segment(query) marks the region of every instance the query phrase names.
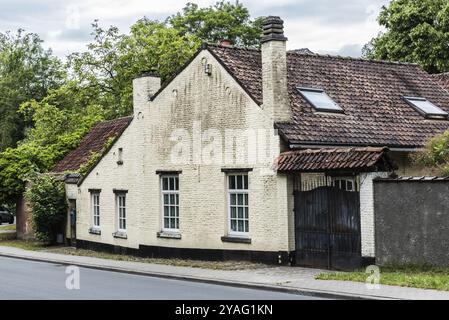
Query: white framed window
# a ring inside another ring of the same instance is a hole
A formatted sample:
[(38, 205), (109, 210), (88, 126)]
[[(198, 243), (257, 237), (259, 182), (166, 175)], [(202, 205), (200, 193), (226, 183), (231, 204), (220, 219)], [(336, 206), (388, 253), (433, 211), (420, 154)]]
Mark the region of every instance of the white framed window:
[(179, 232), (179, 175), (162, 175), (161, 178), (162, 209), (162, 231), (168, 231)]
[(343, 112), (343, 109), (324, 92), (324, 90), (315, 88), (311, 88), (297, 87), (297, 89), (302, 96), (318, 111), (327, 112)]
[(118, 231), (121, 231), (126, 232), (127, 225), (126, 204), (126, 193), (117, 193), (116, 196), (117, 215), (118, 227)]
[(426, 99), (421, 97), (404, 97), (407, 103), (424, 116), (424, 117), (432, 119), (447, 119), (448, 117), (448, 113)]
[(349, 191), (357, 191), (357, 189), (356, 182), (354, 177), (334, 177), (332, 178), (333, 184), (334, 186), (342, 190)]
[(248, 177), (248, 173), (240, 174), (229, 173), (228, 176), (228, 193), (229, 215), (229, 235), (247, 236), (249, 232), (249, 210)]
[(95, 228), (99, 228), (100, 226), (100, 192), (92, 192), (91, 195), (92, 209), (93, 223), (93, 227)]

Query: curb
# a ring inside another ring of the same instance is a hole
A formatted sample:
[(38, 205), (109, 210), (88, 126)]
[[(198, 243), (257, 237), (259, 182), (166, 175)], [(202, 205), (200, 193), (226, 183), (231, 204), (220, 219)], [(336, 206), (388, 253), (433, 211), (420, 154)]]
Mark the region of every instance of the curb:
[(51, 259), (47, 259), (13, 254), (0, 253), (0, 257), (5, 257), (31, 261), (51, 263), (62, 265), (72, 265), (91, 269), (129, 274), (142, 276), (146, 276), (169, 279), (195, 282), (243, 288), (272, 291), (315, 297), (334, 299), (367, 300), (392, 299), (395, 299), (383, 297), (360, 295), (354, 295), (342, 292), (334, 292), (303, 288), (282, 287), (280, 286), (256, 283), (239, 283), (231, 281), (219, 279), (203, 278), (182, 275), (178, 275), (156, 272), (148, 272), (116, 267), (94, 265), (87, 263)]

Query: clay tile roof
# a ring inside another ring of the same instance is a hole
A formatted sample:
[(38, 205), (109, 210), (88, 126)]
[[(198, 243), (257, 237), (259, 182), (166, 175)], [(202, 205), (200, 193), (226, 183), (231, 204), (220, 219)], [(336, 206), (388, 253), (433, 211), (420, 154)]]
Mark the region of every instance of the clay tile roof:
[(339, 170), (366, 171), (378, 170), (379, 171), (389, 171), (397, 167), (388, 156), (388, 148), (382, 148), (366, 147), (362, 148), (358, 148), (328, 148), (324, 149), (288, 151), (280, 154), (275, 163), (275, 170), (282, 172), (294, 171), (309, 172), (313, 172)]
[(449, 72), (447, 73), (433, 74), (432, 76), (441, 86), (447, 90), (449, 90)]
[(120, 136), (130, 123), (133, 117), (125, 117), (117, 119), (98, 123), (84, 138), (81, 142), (78, 148), (69, 153), (65, 158), (56, 164), (52, 171), (53, 172), (57, 173), (69, 171), (77, 171), (82, 166), (88, 162), (93, 153), (103, 153), (105, 146), (109, 139)]
[[(415, 96), (425, 98), (449, 113), (449, 90), (444, 90), (433, 77), (414, 64), (389, 62), (348, 58), (291, 51), (287, 53), (288, 83), (290, 103), (293, 113), (293, 121), (288, 123), (280, 123), (276, 125), (285, 140), (292, 144), (375, 146), (418, 148), (424, 146), (430, 137), (449, 129), (449, 121), (426, 119), (406, 103), (403, 96)], [(261, 50), (228, 46), (208, 45), (208, 49), (228, 70), (258, 104), (263, 104)], [(297, 86), (323, 89), (344, 110), (343, 114), (317, 112), (297, 91)]]

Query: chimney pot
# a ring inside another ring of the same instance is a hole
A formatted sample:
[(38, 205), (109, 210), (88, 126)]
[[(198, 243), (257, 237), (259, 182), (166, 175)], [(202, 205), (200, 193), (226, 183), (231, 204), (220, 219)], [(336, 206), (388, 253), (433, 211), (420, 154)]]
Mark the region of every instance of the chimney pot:
[(263, 43), (274, 40), (277, 41), (287, 41), (287, 38), (284, 36), (283, 21), (280, 17), (276, 16), (270, 16), (266, 18), (265, 18), (262, 29), (263, 29), (263, 35), (261, 41)]
[(232, 46), (232, 41), (228, 39), (224, 39), (220, 41), (220, 45), (225, 46)]

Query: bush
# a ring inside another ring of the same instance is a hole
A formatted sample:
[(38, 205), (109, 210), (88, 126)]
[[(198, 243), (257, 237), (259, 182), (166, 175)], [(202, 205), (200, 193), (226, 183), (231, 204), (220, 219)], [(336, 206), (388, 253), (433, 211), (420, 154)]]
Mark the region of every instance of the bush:
[(427, 143), (426, 147), (423, 151), (416, 154), (413, 159), (417, 163), (423, 165), (430, 168), (434, 168), (438, 169), (440, 175), (449, 176), (449, 131), (447, 131), (434, 137)]
[(25, 195), (31, 206), (32, 210), (32, 216), (36, 238), (47, 243), (54, 243), (56, 240), (56, 234), (62, 232), (67, 210), (67, 203), (65, 197), (65, 190), (64, 183), (49, 175), (40, 175), (34, 179), (31, 187), (27, 190)]

